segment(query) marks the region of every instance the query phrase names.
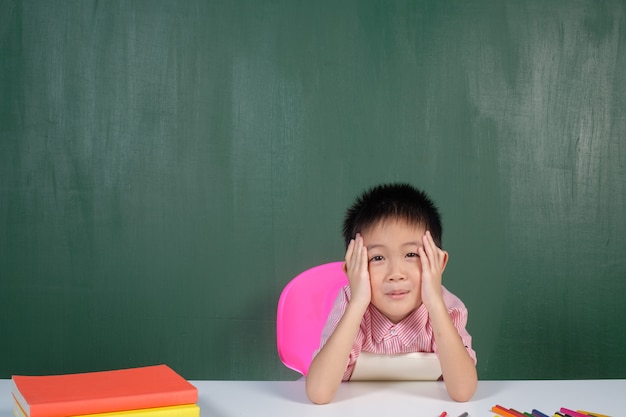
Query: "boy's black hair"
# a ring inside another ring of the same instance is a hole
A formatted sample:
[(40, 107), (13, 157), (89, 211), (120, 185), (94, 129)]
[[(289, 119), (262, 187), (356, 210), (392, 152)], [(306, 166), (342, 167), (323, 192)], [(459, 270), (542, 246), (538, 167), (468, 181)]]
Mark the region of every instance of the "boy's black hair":
[(347, 210), (343, 226), (343, 231), (346, 247), (355, 236), (365, 230), (384, 220), (403, 220), (411, 224), (424, 226), (431, 234), (436, 245), (442, 248), (442, 224), (439, 211), (427, 194), (406, 183), (391, 183), (375, 186), (367, 190), (357, 197), (353, 205)]

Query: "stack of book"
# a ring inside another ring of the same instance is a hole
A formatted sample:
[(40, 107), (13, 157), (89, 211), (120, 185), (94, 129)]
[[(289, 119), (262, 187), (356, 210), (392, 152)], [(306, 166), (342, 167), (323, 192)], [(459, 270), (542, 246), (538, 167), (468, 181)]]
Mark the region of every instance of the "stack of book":
[(30, 376), (13, 375), (12, 380), (12, 395), (14, 402), (14, 417), (73, 417), (77, 416), (92, 417), (199, 417), (200, 410), (197, 404), (198, 392), (195, 387), (166, 365), (151, 366), (105, 371), (58, 375)]

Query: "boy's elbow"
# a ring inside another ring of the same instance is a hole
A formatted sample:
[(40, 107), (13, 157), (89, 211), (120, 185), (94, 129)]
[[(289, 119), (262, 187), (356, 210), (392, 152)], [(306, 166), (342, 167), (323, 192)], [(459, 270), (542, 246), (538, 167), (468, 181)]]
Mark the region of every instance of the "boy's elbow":
[(477, 388), (477, 380), (473, 380), (471, 383), (467, 383), (459, 386), (453, 390), (449, 390), (449, 394), (452, 400), (459, 402), (466, 402), (471, 400), (475, 393)]
[(307, 384), (306, 388), (306, 392), (307, 396), (311, 402), (318, 405), (322, 405), (330, 403), (332, 401), (334, 394), (327, 389), (324, 389), (324, 387), (312, 387)]
[(451, 394), (450, 396), (454, 401), (461, 402), (466, 402), (471, 400), (473, 396), (474, 392), (463, 392), (459, 393)]
[(332, 392), (326, 387), (321, 384), (316, 384), (310, 383), (307, 377), (306, 384), (306, 394), (309, 400), (313, 403), (318, 405), (322, 405), (327, 404), (331, 402), (334, 396), (334, 392)]
[(332, 397), (325, 395), (316, 395), (315, 393), (311, 393), (307, 392), (307, 395), (309, 399), (313, 404), (320, 405), (324, 405), (329, 403), (332, 399)]

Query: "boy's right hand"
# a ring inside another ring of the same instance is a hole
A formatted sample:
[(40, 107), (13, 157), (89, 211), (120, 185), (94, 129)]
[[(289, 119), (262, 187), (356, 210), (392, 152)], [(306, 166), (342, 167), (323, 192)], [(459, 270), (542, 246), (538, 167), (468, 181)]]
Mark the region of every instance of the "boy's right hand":
[(344, 267), (348, 277), (350, 286), (351, 294), (350, 302), (362, 303), (366, 306), (369, 305), (371, 298), (371, 290), (370, 277), (368, 268), (369, 264), (367, 249), (363, 244), (363, 239), (361, 235), (357, 233), (356, 237), (350, 241), (346, 253)]

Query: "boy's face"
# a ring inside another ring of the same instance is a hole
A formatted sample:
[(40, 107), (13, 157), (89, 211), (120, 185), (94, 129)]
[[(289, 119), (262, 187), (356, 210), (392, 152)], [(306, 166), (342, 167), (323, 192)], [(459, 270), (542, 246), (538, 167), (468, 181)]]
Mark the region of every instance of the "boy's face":
[(371, 289), (371, 302), (376, 308), (393, 322), (397, 323), (406, 317), (422, 304), (421, 291), (421, 262), (417, 249), (423, 245), (422, 241), (425, 231), (424, 226), (413, 225), (401, 220), (390, 219), (386, 221), (382, 221), (361, 233), (363, 238), (363, 244), (367, 249)]

